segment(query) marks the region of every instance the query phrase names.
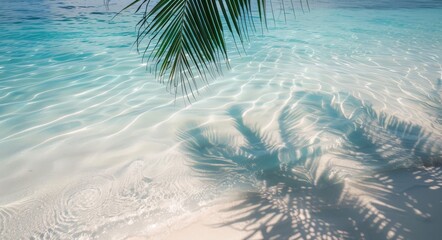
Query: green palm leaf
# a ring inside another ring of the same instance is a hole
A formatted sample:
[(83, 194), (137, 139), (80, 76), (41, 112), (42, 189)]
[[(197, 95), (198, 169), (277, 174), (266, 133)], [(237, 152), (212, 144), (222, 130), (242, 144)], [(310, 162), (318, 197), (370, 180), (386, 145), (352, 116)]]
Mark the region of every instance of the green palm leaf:
[[(136, 6), (136, 12), (142, 13), (142, 19), (137, 23), (138, 33), (136, 44), (138, 50), (146, 39), (147, 44), (144, 48), (143, 55), (148, 57), (148, 61), (153, 62), (153, 67), (161, 83), (166, 83), (169, 88), (174, 90), (176, 95), (179, 89), (190, 101), (190, 96), (195, 97), (194, 93), (198, 88), (198, 81), (208, 83), (208, 79), (216, 76), (221, 73), (223, 61), (229, 67), (227, 52), (227, 46), (225, 38), (225, 31), (230, 32), (235, 40), (241, 43), (248, 40), (248, 33), (255, 30), (253, 18), (257, 16), (260, 20), (261, 25), (266, 25), (267, 0), (159, 0), (155, 1), (147, 0), (135, 0), (123, 10)], [(283, 5), (285, 0), (280, 0)]]

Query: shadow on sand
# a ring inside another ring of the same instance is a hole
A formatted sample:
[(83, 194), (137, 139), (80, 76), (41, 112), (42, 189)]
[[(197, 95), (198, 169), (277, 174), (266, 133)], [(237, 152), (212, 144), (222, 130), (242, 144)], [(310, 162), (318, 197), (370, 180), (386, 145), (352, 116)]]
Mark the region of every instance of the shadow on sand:
[(242, 191), (242, 196), (235, 205), (225, 210), (231, 217), (218, 227), (239, 225), (249, 234), (245, 239), (415, 239), (442, 233), (437, 221), (442, 215), (442, 171), (439, 166), (442, 162), (442, 138), (437, 133), (427, 132), (423, 127), (374, 110), (371, 106), (347, 94), (333, 94), (298, 92), (278, 114), (278, 131), (268, 132), (246, 123), (244, 111), (241, 107), (231, 107), (227, 113), (232, 119), (236, 132), (229, 135), (219, 133), (212, 128), (191, 126), (189, 130), (179, 133), (183, 149), (191, 160), (191, 165), (198, 175), (224, 189), (235, 187)]

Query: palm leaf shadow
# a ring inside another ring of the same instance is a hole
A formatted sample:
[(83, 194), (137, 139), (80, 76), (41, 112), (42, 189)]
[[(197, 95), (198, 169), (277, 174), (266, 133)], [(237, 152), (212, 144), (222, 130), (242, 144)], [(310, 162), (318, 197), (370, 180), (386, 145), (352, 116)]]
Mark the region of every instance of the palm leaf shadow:
[(438, 78), (434, 84), (434, 88), (428, 93), (430, 94), (425, 94), (423, 97), (424, 101), (421, 101), (421, 105), (431, 114), (435, 114), (435, 118), (436, 126), (434, 127), (440, 127), (438, 128), (441, 132), (442, 130), (442, 78)]
[[(411, 168), (420, 168), (424, 166), (433, 166), (441, 163), (441, 141), (436, 139), (421, 126), (406, 122), (382, 112), (378, 113), (370, 106), (347, 94), (341, 94), (338, 98), (345, 100), (338, 102), (336, 96), (322, 93), (299, 92), (294, 98), (301, 101), (285, 106), (280, 113), (278, 121), (281, 144), (272, 143), (269, 136), (258, 128), (249, 126), (243, 118), (244, 112), (240, 107), (232, 107), (228, 112), (238, 133), (244, 140), (244, 144), (239, 144), (230, 136), (223, 136), (209, 127), (194, 127), (180, 134), (184, 150), (190, 158), (192, 166), (200, 176), (222, 187), (247, 185), (243, 198), (234, 206), (225, 210), (232, 213), (231, 219), (219, 226), (233, 225), (241, 222), (249, 234), (246, 239), (261, 237), (265, 239), (275, 239), (290, 235), (294, 239), (319, 238), (355, 238), (356, 236), (385, 237), (393, 231), (398, 237), (408, 233), (396, 225), (402, 220), (396, 217), (398, 212), (403, 213), (406, 208), (419, 209), (418, 203), (405, 205), (400, 185), (389, 176), (390, 172), (405, 169), (407, 177), (413, 180)], [(317, 133), (312, 138), (312, 131)], [(398, 199), (404, 202), (397, 203)]]
[[(290, 229), (296, 229), (301, 236), (314, 236), (319, 233), (325, 236), (340, 235), (338, 231), (333, 230), (330, 224), (319, 218), (310, 216), (315, 212), (321, 212), (313, 209), (323, 204), (321, 200), (313, 198), (315, 190), (312, 186), (312, 176), (304, 166), (307, 161), (311, 161), (319, 155), (320, 148), (310, 145), (307, 140), (293, 134), (293, 129), (285, 122), (296, 121), (301, 115), (294, 116), (287, 108), (282, 113), (279, 119), (281, 125), (280, 132), (281, 137), (286, 140), (285, 144), (278, 146), (271, 144), (267, 136), (261, 133), (259, 129), (248, 126), (242, 117), (243, 109), (234, 106), (227, 112), (233, 119), (235, 128), (244, 138), (245, 144), (241, 146), (235, 146), (229, 142), (229, 138), (217, 134), (209, 128), (195, 127), (188, 131), (180, 134), (180, 138), (184, 140), (183, 145), (186, 152), (192, 160), (192, 166), (199, 175), (222, 186), (227, 186), (227, 182), (239, 184), (246, 184), (255, 190), (247, 192), (244, 201), (231, 209), (250, 209), (245, 216), (239, 216), (224, 224), (228, 225), (238, 222), (250, 222), (250, 227), (266, 218), (265, 227), (274, 226), (271, 230), (252, 227), (250, 237), (259, 233), (267, 239), (280, 234), (284, 230), (289, 230), (286, 234), (293, 235)], [(275, 207), (268, 207), (274, 205), (276, 199), (283, 198), (289, 197), (288, 204)], [(300, 213), (293, 215), (291, 209), (298, 209)], [(311, 231), (311, 226), (320, 226), (315, 232)], [(294, 222), (300, 227), (292, 227)]]
[[(424, 169), (428, 167), (439, 165), (442, 161), (442, 140), (426, 130), (421, 126), (401, 120), (382, 112), (378, 113), (370, 106), (347, 94), (342, 94), (341, 98), (346, 99), (338, 103), (329, 105), (319, 104), (307, 108), (307, 112), (313, 112), (324, 121), (317, 121), (317, 128), (326, 128), (336, 136), (334, 142), (338, 142), (339, 146), (332, 149), (328, 152), (329, 156), (325, 156), (322, 160), (331, 162), (333, 172), (340, 179), (344, 179), (344, 187), (339, 201), (339, 205), (353, 206), (359, 208), (359, 215), (378, 233), (372, 233), (372, 229), (364, 229), (364, 235), (372, 234), (373, 238), (386, 237), (392, 233), (399, 237), (406, 234), (405, 229), (394, 225), (401, 225), (400, 215), (407, 215), (403, 212), (411, 209), (415, 212), (421, 212), (418, 208), (423, 205), (417, 202), (413, 204), (407, 202), (406, 195), (401, 184), (405, 179), (416, 184), (420, 184), (414, 177), (410, 169)], [(333, 102), (334, 96), (322, 98), (322, 102)], [(393, 176), (401, 175), (401, 179), (395, 181)], [(349, 214), (354, 219), (358, 217), (353, 214)], [(362, 223), (359, 229), (367, 225)], [(314, 111), (322, 108), (324, 111)], [(342, 109), (346, 109), (346, 115)], [(323, 112), (322, 116), (317, 112)], [(334, 159), (338, 159), (335, 164)]]

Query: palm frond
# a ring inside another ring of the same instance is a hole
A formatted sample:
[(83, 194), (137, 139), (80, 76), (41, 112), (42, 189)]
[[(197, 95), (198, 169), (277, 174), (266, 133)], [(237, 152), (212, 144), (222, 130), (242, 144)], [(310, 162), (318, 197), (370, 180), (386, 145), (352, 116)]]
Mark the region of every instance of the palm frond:
[[(138, 29), (136, 44), (138, 50), (143, 49), (143, 57), (147, 56), (147, 60), (153, 63), (153, 69), (162, 83), (167, 83), (168, 88), (175, 91), (175, 95), (179, 90), (190, 102), (190, 97), (195, 98), (194, 92), (198, 90), (198, 82), (201, 81), (207, 84), (209, 79), (221, 74), (223, 68), (222, 61), (229, 67), (229, 61), (227, 52), (228, 48), (224, 32), (230, 32), (236, 42), (243, 43), (249, 39), (248, 33), (255, 30), (254, 18), (259, 18), (261, 25), (267, 26), (267, 0), (159, 0), (155, 1), (147, 0), (135, 0), (122, 10), (136, 7), (135, 13), (143, 13), (137, 25)], [(280, 0), (282, 4), (287, 0)], [(147, 45), (143, 45), (146, 39)]]

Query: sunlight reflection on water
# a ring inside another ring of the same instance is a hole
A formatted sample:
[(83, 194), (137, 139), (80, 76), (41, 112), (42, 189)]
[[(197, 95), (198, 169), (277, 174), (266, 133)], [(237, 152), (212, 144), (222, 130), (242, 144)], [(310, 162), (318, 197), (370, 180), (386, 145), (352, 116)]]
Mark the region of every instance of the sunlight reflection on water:
[[(187, 106), (164, 89), (149, 72), (132, 46), (137, 18), (129, 14), (110, 20), (125, 3), (120, 1), (112, 3), (107, 11), (100, 1), (21, 1), (6, 2), (1, 16), (0, 59), (0, 236), (5, 239), (30, 238), (40, 239), (81, 238), (122, 239), (131, 235), (151, 235), (209, 207), (227, 191), (238, 194), (238, 204), (230, 209), (233, 215), (240, 209), (249, 209), (225, 224), (252, 222), (248, 231), (269, 238), (284, 234), (299, 238), (414, 238), (440, 233), (441, 202), (442, 118), (442, 24), (438, 1), (402, 1), (393, 6), (387, 1), (366, 2), (354, 1), (310, 1), (311, 12), (303, 14), (297, 7), (297, 18), (270, 28), (263, 36), (252, 36), (251, 42), (245, 45), (246, 55), (230, 48), (230, 60), (233, 68), (207, 86), (202, 85), (196, 102)], [(262, 224), (269, 216), (276, 216), (267, 226)]]

